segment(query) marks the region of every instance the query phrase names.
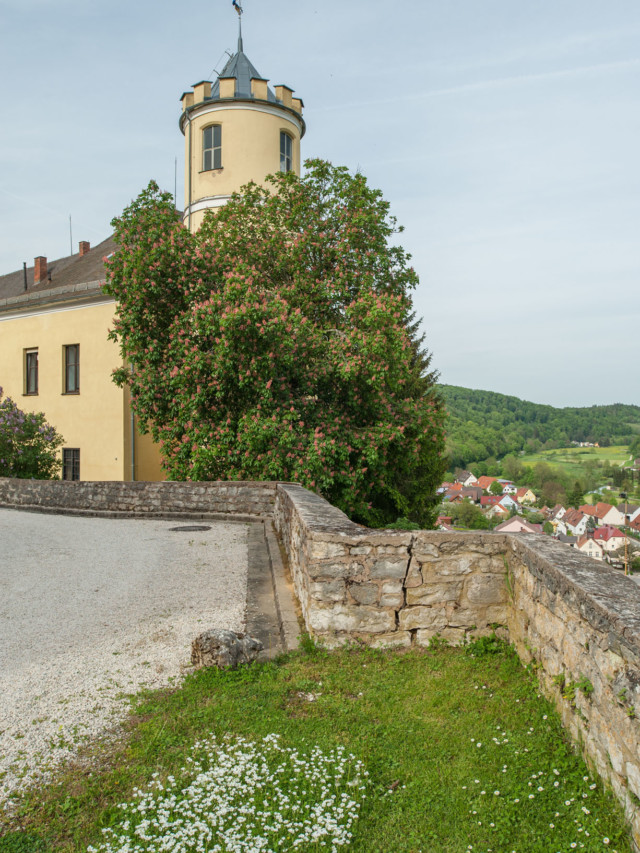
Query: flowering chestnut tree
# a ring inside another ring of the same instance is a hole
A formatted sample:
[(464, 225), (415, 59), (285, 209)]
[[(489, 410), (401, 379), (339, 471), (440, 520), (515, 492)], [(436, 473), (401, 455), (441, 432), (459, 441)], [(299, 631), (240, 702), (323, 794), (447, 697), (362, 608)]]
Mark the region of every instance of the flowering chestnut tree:
[(142, 424), (161, 445), (165, 470), (171, 479), (292, 480), (318, 492), (356, 519), (375, 526), (405, 515), (426, 525), (432, 520), (436, 487), (443, 473), (443, 407), (413, 314), (410, 294), (418, 280), (405, 251), (391, 241), (398, 229), (380, 192), (369, 187), (364, 177), (321, 161), (308, 161), (303, 179), (285, 172), (268, 178), (269, 189), (250, 184), (215, 213), (210, 213), (195, 236), (182, 226), (171, 199), (152, 183), (113, 224), (119, 249), (108, 261), (108, 290), (119, 303), (112, 333), (128, 365), (115, 373), (117, 383), (130, 386), (134, 408)]
[(8, 397), (3, 398), (3, 391), (0, 387), (0, 476), (5, 477), (47, 479), (56, 478), (59, 474), (61, 463), (58, 451), (64, 440), (51, 425), (47, 423), (43, 413), (26, 413), (19, 409), (13, 400)]

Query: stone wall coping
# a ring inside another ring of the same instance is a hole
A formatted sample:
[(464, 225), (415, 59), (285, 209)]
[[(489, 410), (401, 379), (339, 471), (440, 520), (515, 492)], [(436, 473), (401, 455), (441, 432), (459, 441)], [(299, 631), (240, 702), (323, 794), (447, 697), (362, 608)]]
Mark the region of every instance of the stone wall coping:
[(37, 484), (39, 488), (44, 487), (77, 489), (85, 487), (103, 487), (118, 488), (122, 490), (141, 489), (157, 489), (176, 488), (190, 491), (197, 487), (208, 489), (224, 487), (238, 488), (243, 487), (258, 488), (273, 492), (279, 484), (274, 481), (222, 480), (214, 481), (122, 481), (112, 480), (94, 481), (82, 480), (78, 481), (60, 480), (41, 480), (0, 477), (0, 484), (7, 483), (17, 486), (30, 483)]
[(351, 521), (346, 514), (320, 496), (297, 484), (290, 484), (278, 483), (277, 489), (286, 494), (295, 506), (296, 512), (300, 519), (305, 525), (310, 533), (333, 533), (338, 536), (358, 536), (367, 529)]
[(574, 551), (561, 543), (542, 536), (533, 537), (529, 534), (504, 534), (511, 540), (513, 550), (524, 561), (534, 577), (552, 591), (571, 601), (579, 610), (582, 617), (593, 627), (601, 631), (609, 629), (640, 659), (640, 589), (633, 580), (615, 569)]

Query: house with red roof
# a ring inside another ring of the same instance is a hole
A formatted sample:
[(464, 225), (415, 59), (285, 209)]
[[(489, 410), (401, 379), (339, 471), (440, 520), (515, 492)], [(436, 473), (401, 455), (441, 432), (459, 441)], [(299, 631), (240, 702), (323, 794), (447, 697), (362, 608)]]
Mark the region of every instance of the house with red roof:
[(615, 507), (607, 503), (599, 502), (595, 505), (584, 505), (580, 506), (579, 510), (588, 516), (594, 517), (600, 523), (606, 525), (620, 525), (624, 524), (624, 514)]
[(517, 501), (522, 504), (533, 504), (537, 499), (535, 494), (527, 487), (521, 487), (516, 490), (515, 496)]
[(507, 517), (513, 509), (517, 511), (521, 508), (519, 505), (510, 495), (492, 496), (483, 496), (481, 499), (481, 507), (486, 510), (487, 517), (502, 516)]
[(465, 500), (469, 500), (473, 503), (478, 503), (482, 496), (482, 490), (477, 487), (466, 487), (458, 490), (454, 489), (448, 490), (445, 494), (443, 500), (448, 502), (459, 503)]
[(500, 495), (489, 495), (487, 496), (481, 496), (480, 503), (482, 508), (487, 508), (495, 505), (501, 502), (504, 496)]
[(477, 485), (485, 491), (488, 491), (490, 487), (493, 483), (497, 481), (497, 477), (491, 477), (484, 475), (480, 477), (479, 476)]
[(569, 508), (565, 513), (563, 517), (557, 524), (557, 531), (562, 534), (566, 534), (570, 533), (574, 536), (580, 536), (586, 533), (587, 524), (589, 516), (579, 510)]
[(596, 529), (593, 533), (593, 539), (601, 544), (605, 552), (610, 552), (615, 551), (624, 546), (627, 537), (616, 527), (610, 525), (606, 525)]

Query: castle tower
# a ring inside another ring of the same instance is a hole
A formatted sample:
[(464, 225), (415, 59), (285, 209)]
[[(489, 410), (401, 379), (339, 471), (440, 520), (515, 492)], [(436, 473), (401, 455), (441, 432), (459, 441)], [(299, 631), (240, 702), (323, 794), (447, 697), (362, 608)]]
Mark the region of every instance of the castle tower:
[(285, 85), (277, 85), (274, 92), (268, 85), (268, 80), (261, 76), (243, 51), (242, 35), (240, 31), (237, 53), (230, 58), (216, 81), (202, 81), (183, 94), (180, 127), (185, 137), (185, 188), (184, 223), (193, 231), (197, 230), (207, 209), (224, 205), (232, 193), (251, 180), (262, 184), (266, 175), (281, 171), (292, 171), (300, 175), (300, 141), (306, 129), (302, 115), (303, 101), (293, 97), (293, 90)]

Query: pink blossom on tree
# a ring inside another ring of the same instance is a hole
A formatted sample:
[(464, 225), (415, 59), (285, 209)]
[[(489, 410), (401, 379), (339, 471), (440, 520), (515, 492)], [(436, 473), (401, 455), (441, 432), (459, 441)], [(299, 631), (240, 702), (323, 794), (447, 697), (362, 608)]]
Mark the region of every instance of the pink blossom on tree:
[(444, 471), (443, 405), (413, 316), (410, 293), (418, 282), (405, 251), (391, 242), (398, 229), (380, 192), (369, 187), (364, 177), (321, 161), (309, 161), (303, 179), (285, 172), (271, 177), (269, 190), (250, 183), (224, 207), (207, 216), (199, 232), (192, 236), (182, 225), (169, 197), (152, 184), (114, 223), (119, 250), (109, 261), (108, 291), (118, 299), (118, 310), (112, 334), (133, 369), (116, 371), (116, 381), (131, 388), (133, 406), (141, 422), (161, 445), (165, 470), (171, 479), (293, 480), (315, 490), (356, 519), (375, 526), (406, 516), (427, 525), (432, 520), (437, 486)]

